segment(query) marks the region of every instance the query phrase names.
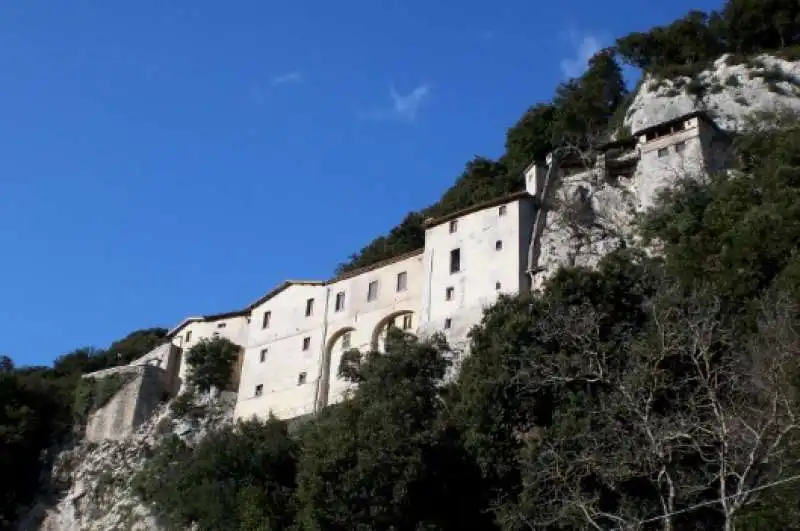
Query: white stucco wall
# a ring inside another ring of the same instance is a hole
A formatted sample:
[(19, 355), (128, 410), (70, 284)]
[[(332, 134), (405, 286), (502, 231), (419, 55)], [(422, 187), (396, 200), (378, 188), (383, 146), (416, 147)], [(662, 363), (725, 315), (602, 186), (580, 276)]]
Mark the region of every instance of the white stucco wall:
[[(422, 296), (420, 329), (425, 335), (442, 330), (453, 348), (464, 351), (467, 346), (467, 334), (472, 327), (480, 322), (485, 307), (494, 303), (500, 293), (517, 293), (526, 286), (524, 265), (532, 222), (532, 198), (526, 197), (486, 208), (458, 218), (456, 231), (451, 234), (449, 221), (428, 228), (423, 259), (426, 281)], [(461, 267), (458, 273), (450, 273), (450, 252), (457, 248), (461, 251)], [(453, 300), (446, 300), (446, 289), (453, 287)], [(502, 241), (502, 250), (496, 250), (496, 241)], [(500, 215), (500, 206), (505, 206), (506, 215)], [(451, 321), (450, 329), (445, 329), (446, 319)]]
[[(292, 284), (252, 309), (248, 340), (243, 363), (235, 414), (236, 418), (248, 418), (254, 415), (266, 419), (270, 411), (279, 418), (289, 418), (313, 412), (316, 380), (319, 376), (319, 358), (323, 341), (323, 326), (325, 318), (326, 287), (322, 285), (306, 284)], [(306, 317), (306, 300), (314, 298), (313, 315)], [(269, 327), (263, 328), (264, 312), (271, 312)], [(303, 340), (307, 337), (311, 339), (308, 350), (303, 351)], [(298, 384), (299, 373), (306, 373), (305, 383)], [(260, 396), (256, 396), (256, 388), (259, 384), (263, 386)], [(267, 349), (262, 363), (261, 351)]]
[[(643, 138), (639, 138), (640, 158), (634, 178), (637, 211), (646, 210), (652, 206), (659, 190), (674, 184), (677, 180), (687, 177), (700, 177), (705, 175), (705, 160), (701, 133), (705, 132), (707, 137), (710, 127), (696, 117), (685, 120), (684, 131), (645, 142)], [(684, 147), (680, 153), (675, 148), (683, 142)], [(659, 150), (666, 150), (666, 154), (659, 155)]]
[[(350, 333), (350, 347), (367, 353), (373, 347), (382, 348), (383, 338), (381, 331), (385, 331), (391, 323), (402, 329), (404, 315), (411, 315), (411, 326), (408, 332), (415, 333), (418, 325), (422, 290), (424, 282), (421, 252), (402, 260), (332, 282), (330, 286), (330, 297), (325, 356), (331, 355), (329, 359), (323, 358), (321, 363), (328, 376), (327, 393), (323, 382), (320, 399), (321, 405), (331, 404), (341, 400), (347, 390), (351, 388), (350, 384), (337, 376), (342, 354), (347, 349), (343, 348), (344, 333)], [(374, 301), (367, 301), (368, 287), (372, 281), (378, 281), (378, 294)], [(345, 307), (340, 311), (335, 310), (336, 293), (345, 293)], [(397, 291), (397, 278), (400, 273), (406, 273), (406, 289)], [(373, 346), (373, 339), (378, 340)]]

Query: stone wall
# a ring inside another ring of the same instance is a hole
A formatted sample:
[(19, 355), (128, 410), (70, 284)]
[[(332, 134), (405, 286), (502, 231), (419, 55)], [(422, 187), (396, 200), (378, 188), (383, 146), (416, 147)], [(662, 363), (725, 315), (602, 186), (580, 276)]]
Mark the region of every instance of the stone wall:
[(89, 416), (85, 432), (86, 441), (99, 442), (105, 440), (118, 440), (128, 436), (150, 417), (161, 401), (165, 392), (164, 383), (164, 370), (151, 365), (115, 367), (83, 376), (87, 378), (103, 378), (115, 373), (132, 378), (106, 404)]

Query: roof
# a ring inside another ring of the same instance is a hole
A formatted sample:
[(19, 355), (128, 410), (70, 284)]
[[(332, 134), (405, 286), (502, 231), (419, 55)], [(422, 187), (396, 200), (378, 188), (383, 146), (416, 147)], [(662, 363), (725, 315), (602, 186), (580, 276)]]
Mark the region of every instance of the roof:
[(252, 309), (274, 297), (289, 287), (295, 285), (302, 285), (321, 286), (327, 284), (323, 281), (303, 280), (288, 280), (283, 282), (249, 305), (242, 311), (249, 313)]
[(640, 136), (656, 130), (661, 129), (680, 122), (696, 117), (701, 119), (718, 131), (723, 132), (706, 111), (699, 109), (658, 123), (632, 132), (632, 136)]
[(481, 202), (457, 211), (435, 218), (426, 220), (425, 227), (427, 229), (466, 215), (495, 206), (521, 199), (527, 197), (532, 197), (527, 191), (523, 190), (508, 195)]
[(184, 319), (176, 326), (173, 329), (169, 330), (166, 337), (171, 338), (186, 326), (193, 322), (211, 322), (219, 320), (242, 316), (247, 316), (249, 312), (248, 308), (224, 313), (188, 317)]
[(344, 280), (392, 264), (423, 253), (425, 248), (419, 248), (412, 251), (407, 252), (397, 256), (390, 258), (359, 268), (343, 273), (327, 281), (326, 284), (330, 284)]

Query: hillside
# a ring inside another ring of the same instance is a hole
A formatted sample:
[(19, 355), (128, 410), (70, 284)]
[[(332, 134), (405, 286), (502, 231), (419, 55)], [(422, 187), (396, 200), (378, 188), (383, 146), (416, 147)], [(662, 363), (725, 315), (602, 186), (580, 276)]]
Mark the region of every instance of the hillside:
[[(614, 46), (599, 53), (582, 76), (558, 85), (551, 101), (533, 104), (506, 133), (505, 152), (497, 161), (480, 156), (468, 162), (460, 176), (435, 204), (411, 213), (396, 227), (369, 243), (337, 268), (337, 272), (349, 271), (422, 247), (424, 243), (423, 219), (441, 216), (524, 188), (523, 170), (534, 161), (542, 161), (553, 148), (565, 144), (598, 144), (636, 129), (698, 109), (708, 109), (721, 126), (733, 130), (741, 129), (743, 117), (757, 110), (773, 110), (777, 107), (799, 108), (798, 89), (800, 66), (797, 36), (791, 32), (798, 7), (785, 0), (739, 0), (726, 2), (721, 11), (709, 13), (694, 11), (668, 25), (620, 37)], [(626, 89), (619, 64), (630, 64), (642, 72), (642, 81), (631, 95)]]
[[(692, 12), (669, 25), (625, 36), (593, 58), (582, 76), (557, 86), (551, 101), (534, 104), (506, 133), (506, 152), (497, 160), (475, 158), (437, 203), (413, 213), (339, 267), (346, 272), (423, 246), (425, 220), (524, 188), (523, 169), (560, 146), (570, 153), (595, 155), (608, 140), (629, 140), (629, 132), (697, 110), (707, 111), (730, 138), (734, 167), (710, 175), (680, 174), (666, 190), (656, 191), (653, 167), (638, 163), (628, 182), (594, 182), (579, 173), (563, 189), (586, 188), (599, 214), (585, 242), (591, 252), (583, 256), (558, 224), (571, 221), (555, 215), (544, 225), (541, 292), (501, 297), (471, 333), (471, 353), (455, 378), (445, 379), (457, 356), (441, 338), (419, 339), (393, 330), (383, 353), (349, 351), (338, 371), (357, 386), (350, 397), (300, 426), (277, 420), (231, 423), (230, 393), (211, 392), (225, 387), (233, 361), (210, 353), (192, 381), (199, 390), (163, 402), (133, 433), (97, 444), (86, 439), (86, 420), (117, 398), (124, 383), (98, 390), (81, 375), (129, 363), (165, 341), (165, 329), (139, 330), (103, 349), (82, 348), (58, 358), (52, 367), (17, 368), (9, 357), (0, 358), (0, 526), (21, 531), (145, 530), (252, 531), (384, 530), (661, 529), (780, 530), (800, 528), (800, 384), (800, 89), (800, 5), (790, 0), (727, 0), (719, 13)], [(621, 67), (624, 62), (641, 69), (643, 76), (635, 91), (626, 90)]]

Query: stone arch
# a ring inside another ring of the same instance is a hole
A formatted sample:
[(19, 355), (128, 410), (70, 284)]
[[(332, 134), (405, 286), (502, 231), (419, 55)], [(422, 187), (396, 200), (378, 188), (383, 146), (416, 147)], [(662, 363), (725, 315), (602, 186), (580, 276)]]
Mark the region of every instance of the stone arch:
[(403, 316), (410, 315), (412, 319), (411, 329), (403, 331), (410, 333), (410, 330), (414, 328), (413, 319), (415, 315), (415, 312), (411, 310), (398, 310), (387, 315), (378, 322), (373, 331), (370, 344), (371, 350), (376, 351), (381, 349), (385, 333), (388, 329), (389, 325), (394, 323), (397, 318)]
[(331, 335), (325, 345), (318, 390), (316, 401), (317, 410), (320, 410), (328, 405), (330, 397), (331, 381), (336, 379), (336, 374), (332, 375), (332, 371), (338, 371), (338, 362), (334, 368), (332, 361), (334, 357), (334, 348), (336, 344), (345, 334), (355, 332), (355, 328), (351, 326), (347, 326), (339, 329)]

